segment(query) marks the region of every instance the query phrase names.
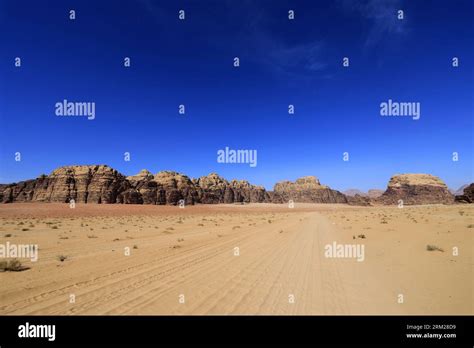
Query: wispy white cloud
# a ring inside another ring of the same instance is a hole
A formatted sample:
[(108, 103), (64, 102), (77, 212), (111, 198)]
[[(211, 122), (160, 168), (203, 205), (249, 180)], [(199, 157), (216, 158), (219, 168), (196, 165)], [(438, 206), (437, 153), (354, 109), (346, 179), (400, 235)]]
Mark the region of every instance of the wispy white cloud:
[(369, 31), (365, 40), (365, 45), (370, 46), (375, 45), (390, 35), (400, 35), (408, 32), (407, 23), (407, 19), (399, 20), (397, 16), (399, 10), (404, 10), (402, 0), (340, 0), (339, 3), (344, 11), (349, 12), (353, 12), (371, 22)]

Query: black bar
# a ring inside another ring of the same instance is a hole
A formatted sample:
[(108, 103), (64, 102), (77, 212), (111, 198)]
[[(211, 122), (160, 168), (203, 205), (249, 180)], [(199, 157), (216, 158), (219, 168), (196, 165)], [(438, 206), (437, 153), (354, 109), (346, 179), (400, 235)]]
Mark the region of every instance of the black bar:
[[(276, 344), (293, 345), (297, 344), (352, 345), (372, 345), (387, 344), (396, 346), (401, 345), (432, 346), (439, 345), (472, 347), (474, 342), (473, 335), (473, 316), (132, 316), (0, 316), (0, 348), (29, 345), (38, 346), (107, 344), (136, 346), (147, 343), (151, 344), (170, 345), (183, 344), (187, 345), (208, 344), (224, 345), (233, 344)], [(18, 338), (19, 326), (28, 323), (38, 325), (55, 325), (55, 340), (50, 343), (47, 338)], [(408, 338), (407, 334), (453, 334), (457, 337), (445, 338)], [(411, 329), (407, 329), (407, 325), (411, 325)], [(412, 328), (418, 326), (418, 330)]]

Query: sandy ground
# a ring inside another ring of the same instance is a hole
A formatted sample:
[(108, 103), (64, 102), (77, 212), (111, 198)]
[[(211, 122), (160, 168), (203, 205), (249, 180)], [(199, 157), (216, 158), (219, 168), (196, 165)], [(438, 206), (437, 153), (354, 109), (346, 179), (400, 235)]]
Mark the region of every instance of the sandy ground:
[[(292, 210), (285, 205), (266, 204), (177, 207), (115, 205), (78, 205), (72, 210), (65, 204), (0, 204), (0, 244), (38, 244), (40, 257), (37, 262), (21, 259), (22, 263), (31, 268), (21, 272), (0, 272), (0, 314), (309, 314), (473, 314), (473, 261), (474, 205), (394, 207), (352, 207), (344, 205), (327, 205), (297, 204)], [(325, 245), (334, 243), (365, 245), (364, 261), (359, 262), (354, 258), (329, 258), (325, 256)], [(443, 250), (427, 251), (427, 245), (433, 245)], [(453, 256), (453, 248), (458, 248), (459, 254)]]

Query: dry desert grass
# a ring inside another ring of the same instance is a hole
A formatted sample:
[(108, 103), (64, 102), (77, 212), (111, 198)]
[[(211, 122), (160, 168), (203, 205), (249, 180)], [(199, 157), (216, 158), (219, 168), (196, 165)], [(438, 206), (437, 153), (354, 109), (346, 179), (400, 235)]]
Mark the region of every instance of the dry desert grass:
[[(468, 205), (395, 207), (354, 207), (343, 205), (329, 205), (297, 204), (295, 208), (271, 204), (197, 206), (180, 209), (176, 207), (107, 205), (78, 205), (72, 210), (65, 204), (34, 204), (0, 205), (0, 243), (39, 244), (39, 261), (20, 260), (29, 269), (22, 272), (0, 272), (0, 314), (306, 314), (473, 314), (473, 252), (472, 227), (474, 208)], [(324, 245), (334, 243), (363, 243), (365, 247), (365, 262), (357, 262), (353, 259), (332, 259), (324, 257)], [(404, 304), (397, 303), (398, 294), (404, 294)], [(429, 251), (427, 246), (433, 246), (445, 252)], [(452, 249), (458, 247), (459, 255), (454, 257)], [(75, 295), (75, 303), (68, 302), (71, 294)], [(179, 301), (180, 295), (184, 295), (184, 304)]]

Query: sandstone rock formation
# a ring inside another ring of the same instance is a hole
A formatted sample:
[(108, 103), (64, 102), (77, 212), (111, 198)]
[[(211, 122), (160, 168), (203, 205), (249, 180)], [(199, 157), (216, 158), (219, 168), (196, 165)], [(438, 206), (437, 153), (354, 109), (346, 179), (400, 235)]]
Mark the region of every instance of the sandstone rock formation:
[(96, 166), (67, 166), (56, 169), (49, 176), (43, 175), (35, 179), (7, 185), (0, 185), (0, 203), (37, 201), (42, 202), (69, 202), (73, 200), (78, 203), (105, 203), (177, 205), (182, 199), (186, 205), (198, 203), (220, 203), (263, 202), (268, 201), (269, 196), (263, 187), (251, 185), (248, 181), (233, 180), (229, 182), (215, 173), (192, 180), (185, 175), (171, 171), (163, 171), (154, 175), (146, 170), (142, 170), (138, 174), (126, 177), (106, 165), (98, 165)]
[(285, 202), (292, 200), (295, 202), (314, 203), (348, 203), (346, 196), (339, 191), (333, 190), (326, 186), (320, 184), (319, 180), (313, 176), (307, 176), (297, 179), (295, 182), (285, 181), (280, 182), (275, 185), (273, 192), (277, 195)]
[(453, 195), (450, 193), (446, 185), (442, 180), (435, 176), (427, 174), (402, 174), (393, 176), (389, 181), (387, 189), (376, 201), (383, 204), (398, 204), (398, 200), (402, 200), (404, 205), (425, 204), (435, 204), (439, 203), (446, 204), (453, 203), (454, 199)]
[(346, 196), (347, 198), (348, 204), (353, 205), (364, 206), (368, 206), (372, 205), (371, 199), (368, 196), (364, 195), (355, 194), (354, 196)]
[(355, 197), (356, 195), (363, 196), (367, 196), (367, 194), (357, 189), (350, 189), (343, 191), (343, 194), (350, 197)]
[(157, 182), (158, 191), (159, 195), (158, 196), (157, 204), (170, 204), (174, 205), (178, 204), (180, 200), (184, 200), (186, 205), (198, 203), (198, 191), (191, 179), (187, 176), (173, 171), (161, 171), (155, 175), (153, 181)]
[[(107, 165), (85, 165), (81, 166), (66, 166), (56, 169), (49, 175), (42, 175), (36, 179), (10, 184), (0, 184), (0, 202), (6, 203), (35, 201), (40, 202), (59, 202), (66, 203), (72, 200), (78, 203), (106, 203), (176, 205), (183, 201), (187, 205), (199, 203), (208, 204), (231, 203), (287, 203), (291, 201), (305, 203), (344, 203), (354, 205), (389, 204), (397, 204), (401, 198), (405, 204), (452, 203), (454, 198), (440, 178), (425, 174), (405, 174), (392, 177), (385, 192), (379, 198), (371, 198), (380, 193), (370, 189), (368, 196), (357, 194), (347, 196), (320, 183), (316, 177), (310, 176), (299, 178), (295, 182), (283, 181), (276, 184), (273, 191), (266, 191), (263, 187), (253, 185), (244, 180), (227, 180), (214, 173), (195, 179), (173, 171), (162, 171), (154, 175), (146, 170), (141, 170), (138, 174), (126, 177)], [(464, 190), (464, 194), (455, 199), (459, 202), (473, 202), (474, 183)]]
[(458, 195), (455, 197), (455, 201), (461, 203), (474, 203), (474, 183), (469, 184), (471, 185), (465, 187), (462, 195)]
[(105, 165), (96, 165), (92, 166), (67, 166), (56, 169), (49, 176), (43, 175), (36, 179), (24, 181), (17, 184), (6, 185), (3, 191), (2, 202), (25, 202), (29, 201), (50, 202), (69, 202), (72, 198), (75, 202), (82, 203), (115, 203), (119, 193), (126, 189), (128, 184), (124, 176), (119, 173), (115, 170)]
[(195, 185), (199, 188), (199, 194), (200, 202), (205, 204), (228, 203), (237, 203), (264, 202), (266, 199), (266, 191), (263, 187), (251, 185), (248, 181), (243, 181), (233, 180), (229, 182), (215, 173), (212, 173), (207, 176), (200, 177), (194, 181)]
[(367, 194), (369, 198), (374, 199), (380, 197), (384, 192), (384, 190), (378, 189), (369, 189)]

